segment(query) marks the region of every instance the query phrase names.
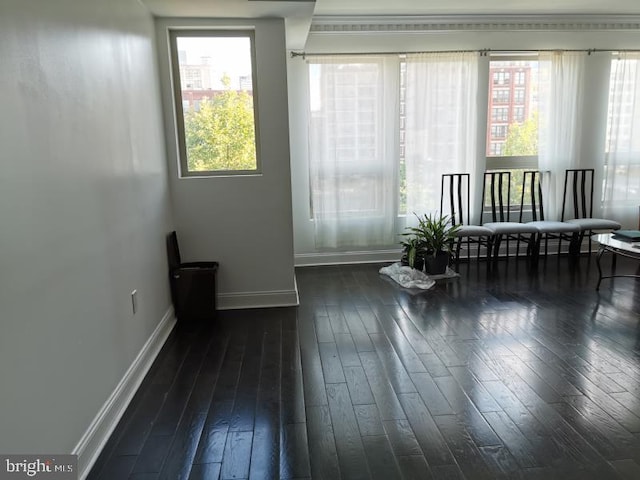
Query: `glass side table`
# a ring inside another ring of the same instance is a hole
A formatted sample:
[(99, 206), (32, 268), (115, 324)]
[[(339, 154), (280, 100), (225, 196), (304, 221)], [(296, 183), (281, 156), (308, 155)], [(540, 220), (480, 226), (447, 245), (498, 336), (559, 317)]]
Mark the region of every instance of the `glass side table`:
[[(619, 255), (640, 261), (640, 242), (634, 242), (624, 241), (613, 238), (614, 233), (608, 233), (604, 234), (596, 234), (591, 238), (600, 244), (597, 254), (596, 260), (599, 276), (596, 288), (598, 290), (603, 279), (617, 277), (640, 278), (640, 275), (626, 274), (615, 274), (615, 260), (617, 255)], [(613, 266), (611, 275), (603, 275), (601, 264), (601, 258), (605, 252), (610, 252), (613, 256)]]

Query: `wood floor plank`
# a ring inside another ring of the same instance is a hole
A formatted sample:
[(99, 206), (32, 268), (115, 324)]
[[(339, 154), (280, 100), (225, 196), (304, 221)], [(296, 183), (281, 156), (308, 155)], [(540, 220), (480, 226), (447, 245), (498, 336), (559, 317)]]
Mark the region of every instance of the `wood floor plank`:
[(480, 413), (474, 404), (464, 392), (454, 377), (439, 377), (434, 380), (440, 390), (448, 401), (457, 417), (459, 422), (465, 423), (468, 427), (469, 431), (475, 442), (479, 446), (499, 445), (500, 441), (497, 436)]
[(368, 468), (365, 453), (356, 419), (346, 385), (347, 384), (327, 384), (327, 392), (332, 422), (341, 474), (346, 479), (370, 479), (371, 475)]
[(221, 463), (208, 463), (202, 464), (194, 465), (187, 480), (216, 480), (220, 477), (221, 467)]
[(454, 414), (455, 413), (451, 406), (438, 387), (431, 376), (427, 373), (414, 373), (410, 375), (420, 395), (432, 416), (437, 415)]
[(381, 421), (377, 406), (374, 404), (369, 405), (354, 405), (353, 408), (360, 431), (361, 436), (377, 436), (386, 435)]
[(351, 399), (353, 405), (361, 405), (374, 404), (375, 400), (365, 373), (363, 367), (360, 366), (356, 367), (344, 367), (344, 373)]
[(628, 459), (618, 460), (610, 462), (612, 466), (620, 478), (624, 480), (635, 480), (640, 478), (640, 464), (634, 460)]
[(309, 452), (306, 423), (298, 423), (294, 424), (284, 424), (281, 439), (280, 472), (280, 479), (287, 479), (306, 478), (311, 476), (311, 472), (309, 458)]
[(174, 439), (173, 435), (163, 435), (161, 436), (150, 436), (147, 440), (142, 450), (138, 456), (134, 467), (131, 473), (159, 473), (161, 470)]
[(471, 400), (479, 412), (485, 412), (500, 411), (501, 409), (497, 403), (475, 377), (467, 367), (449, 367), (450, 372), (465, 393)]
[(281, 360), (281, 323), (277, 312), (271, 310), (263, 312), (264, 331), (261, 366), (256, 411), (256, 417), (251, 448), (249, 479), (275, 478), (279, 476), (280, 461), (281, 389), (282, 367)]
[(515, 459), (522, 468), (529, 468), (541, 466), (541, 464), (536, 457), (535, 448), (506, 413), (502, 411), (496, 412), (486, 412), (483, 415), (493, 429), (507, 447)]
[(307, 408), (307, 426), (309, 446), (311, 475), (314, 479), (329, 480), (341, 479), (340, 467), (339, 466), (334, 433), (331, 421), (329, 407), (327, 406), (312, 406)]
[(342, 309), (351, 335), (356, 348), (357, 352), (374, 351), (374, 348), (367, 331), (358, 312), (356, 304), (351, 309), (348, 305)]
[(449, 448), (452, 453), (456, 463), (460, 468), (465, 476), (472, 476), (479, 479), (490, 479), (495, 476), (487, 466), (483, 459), (482, 455), (466, 429), (458, 420), (457, 415), (442, 415), (433, 417)]
[(417, 391), (409, 376), (408, 372), (391, 344), (386, 336), (381, 334), (370, 334), (371, 338), (381, 363), (383, 367), (387, 378), (392, 385), (396, 393), (412, 393)]
[(183, 479), (188, 478), (197, 450), (198, 444), (206, 419), (206, 414), (202, 413), (193, 413), (183, 418), (180, 422), (169, 451), (168, 451), (166, 459), (158, 476), (158, 480)]
[(335, 340), (341, 363), (343, 367), (356, 367), (361, 366), (361, 364), (356, 347), (351, 334), (335, 334)]
[(341, 361), (338, 352), (336, 343), (319, 343), (319, 351), (322, 367), (324, 379), (326, 384), (343, 383), (347, 382), (344, 375)]
[(416, 439), (410, 424), (407, 420), (388, 420), (383, 422), (383, 428), (397, 457), (404, 456), (410, 457), (417, 456), (422, 456), (422, 451)]
[(229, 431), (252, 431), (254, 427), (255, 412), (262, 354), (263, 332), (261, 328), (252, 328), (248, 333), (246, 341), (245, 352), (243, 356), (236, 388), (236, 392), (233, 409), (229, 421)]
[(333, 342), (335, 341), (328, 314), (327, 316), (314, 315), (314, 323), (317, 340), (319, 342)]
[(400, 394), (399, 398), (406, 412), (408, 421), (413, 431), (425, 457), (429, 465), (451, 465), (455, 464), (455, 460), (448, 447), (446, 442), (429, 412), (419, 395), (415, 394)]
[(386, 435), (379, 435), (377, 436), (370, 436), (362, 437), (370, 471), (372, 472), (372, 479), (386, 480), (396, 478), (401, 478), (400, 470)]
[(304, 423), (306, 418), (305, 409), (304, 382), (302, 370), (297, 316), (294, 311), (283, 311), (282, 325), (281, 360), (281, 421), (282, 425)]
[(249, 478), (249, 469), (253, 437), (253, 432), (245, 431), (233, 431), (228, 434), (222, 463), (220, 476), (221, 480), (240, 479), (244, 479)]
[(495, 446), (491, 446), (479, 447), (479, 451), (491, 474), (492, 478), (508, 480), (520, 477), (521, 468), (509, 450), (503, 445), (497, 445)]
[(383, 420), (387, 420), (406, 419), (406, 416), (395, 392), (387, 379), (382, 366), (376, 354), (372, 352), (363, 352), (359, 354), (366, 376), (377, 406)]
[(434, 478), (423, 455), (408, 455), (398, 457), (398, 461), (402, 476), (406, 480), (430, 480)]

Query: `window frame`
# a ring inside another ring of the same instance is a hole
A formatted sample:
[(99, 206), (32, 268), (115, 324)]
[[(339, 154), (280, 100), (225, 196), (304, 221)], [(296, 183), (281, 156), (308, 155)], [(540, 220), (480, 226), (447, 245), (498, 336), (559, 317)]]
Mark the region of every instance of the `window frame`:
[[(205, 177), (251, 176), (262, 175), (262, 167), (260, 149), (260, 133), (259, 122), (257, 69), (255, 35), (255, 29), (247, 26), (240, 28), (204, 28), (200, 29), (186, 28), (168, 28), (169, 62), (171, 74), (171, 87), (173, 110), (176, 132), (178, 167), (178, 178)], [(181, 37), (203, 37), (210, 38), (221, 37), (249, 37), (250, 49), (252, 89), (254, 134), (256, 168), (248, 170), (214, 170), (190, 171), (188, 167), (188, 159), (186, 146), (184, 114), (177, 39)]]
[[(486, 163), (486, 170), (509, 170), (532, 169), (539, 169), (539, 164), (538, 155), (522, 156), (495, 156), (485, 155)], [(507, 52), (491, 52), (489, 58), (489, 73), (492, 61), (539, 61), (539, 55), (537, 52), (529, 54)], [(490, 119), (494, 118), (494, 111), (489, 111), (491, 96), (486, 107), (488, 111), (486, 116), (487, 128), (489, 130)], [(515, 83), (513, 87), (514, 92), (524, 84)], [(493, 106), (494, 109), (503, 108), (501, 103)], [(497, 122), (503, 122), (502, 117), (497, 118), (492, 121)], [(507, 84), (499, 84), (496, 86), (501, 87), (507, 85), (511, 86), (511, 82)], [(493, 80), (492, 75), (489, 75), (489, 86)], [(515, 74), (512, 80), (510, 77), (510, 81), (516, 82), (517, 77)], [(515, 104), (515, 107), (519, 107), (523, 104)], [(485, 145), (485, 153), (488, 147)], [(515, 101), (515, 92), (514, 94), (514, 103)]]

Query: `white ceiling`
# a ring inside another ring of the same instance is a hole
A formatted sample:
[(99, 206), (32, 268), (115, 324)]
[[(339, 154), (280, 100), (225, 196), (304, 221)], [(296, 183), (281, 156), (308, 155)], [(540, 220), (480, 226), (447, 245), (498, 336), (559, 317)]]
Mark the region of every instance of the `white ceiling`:
[(289, 0), (275, 1), (253, 0), (142, 0), (154, 14), (159, 16), (202, 17), (256, 17), (275, 16), (282, 17), (297, 16), (311, 12), (315, 15), (418, 15), (503, 14), (507, 15), (534, 14), (640, 14), (640, 0), (634, 0), (461, 0), (316, 0)]
[(550, 15), (559, 14), (580, 15), (584, 14), (629, 15), (640, 15), (640, 0), (464, 0), (308, 0), (282, 0), (278, 1), (256, 0), (141, 0), (154, 15), (162, 17), (258, 18), (265, 17), (281, 17), (285, 19), (287, 38), (287, 49), (298, 49), (304, 46), (312, 19), (318, 16), (390, 16), (493, 15)]
[(640, 0), (482, 0), (450, 0), (446, 1), (424, 0), (317, 0), (314, 15), (471, 15), (476, 14), (507, 15), (588, 14), (640, 14)]

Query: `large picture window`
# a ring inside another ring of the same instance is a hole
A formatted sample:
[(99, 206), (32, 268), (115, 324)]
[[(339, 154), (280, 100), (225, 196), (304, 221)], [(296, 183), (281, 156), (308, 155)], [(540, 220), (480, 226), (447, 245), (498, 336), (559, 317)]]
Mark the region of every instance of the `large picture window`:
[(393, 74), (397, 59), (387, 56), (363, 56), (355, 58), (337, 56), (309, 60), (310, 176), (310, 200), (316, 246), (332, 248), (368, 245), (388, 245), (395, 242), (394, 230), (396, 210), (395, 188), (397, 175), (397, 143), (389, 133), (397, 131), (396, 117), (388, 114), (397, 98), (397, 76)]
[(178, 128), (178, 138), (181, 176), (240, 174), (254, 174), (259, 172), (259, 155), (256, 147), (258, 134), (256, 108), (254, 31), (205, 31), (195, 30), (179, 31), (170, 31), (176, 121)]
[(316, 247), (336, 248), (392, 245), (396, 243), (400, 216), (408, 223), (415, 220), (413, 215), (436, 211), (439, 207), (440, 174), (454, 170), (471, 170), (475, 169), (476, 139), (478, 57), (476, 53), (455, 52), (450, 54), (425, 54), (317, 57), (308, 60), (309, 86), (309, 167), (311, 216)]

